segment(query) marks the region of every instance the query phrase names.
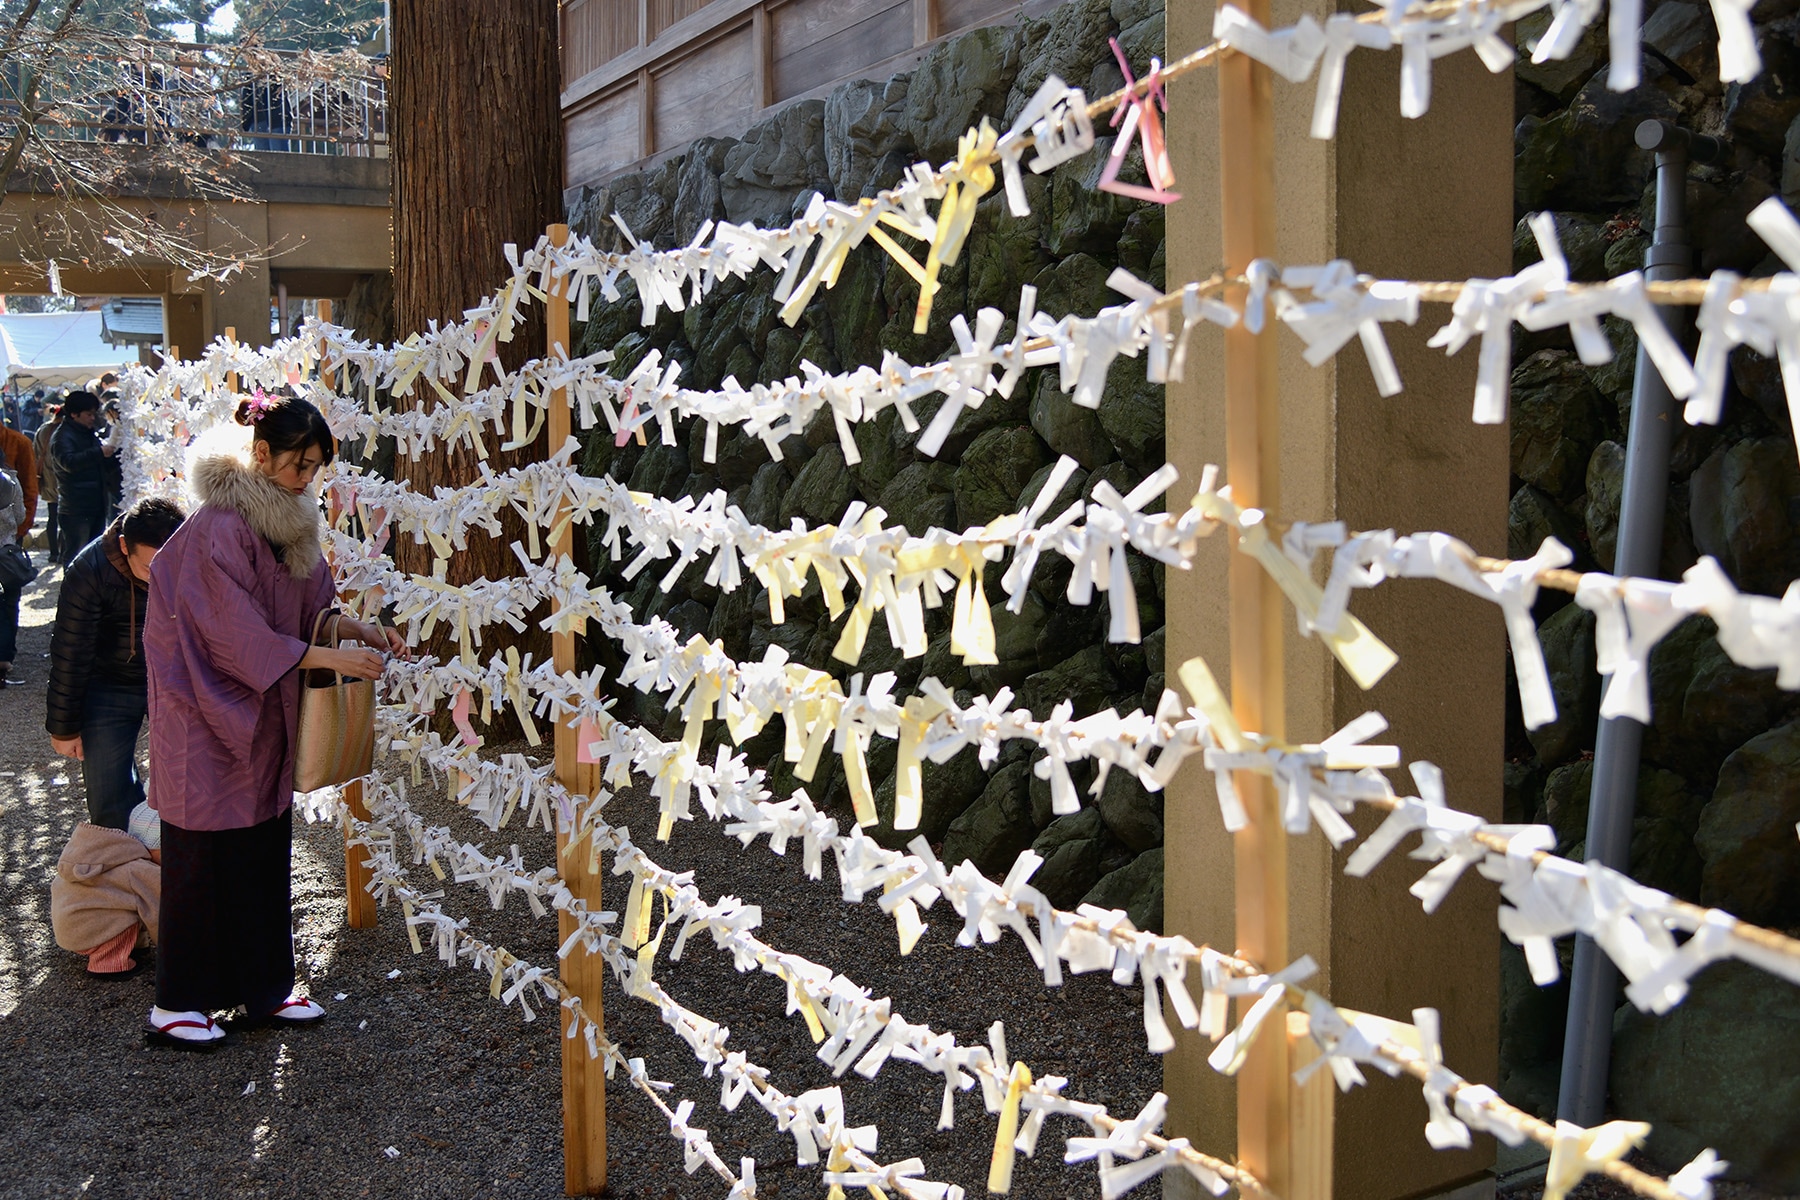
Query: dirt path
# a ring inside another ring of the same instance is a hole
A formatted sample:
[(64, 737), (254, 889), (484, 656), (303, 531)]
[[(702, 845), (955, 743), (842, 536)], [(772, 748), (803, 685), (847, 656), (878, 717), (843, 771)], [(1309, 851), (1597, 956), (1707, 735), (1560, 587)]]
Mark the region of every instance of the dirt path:
[[(49, 571), (24, 596), (17, 674), (29, 685), (0, 692), (0, 1148), (0, 1197), (556, 1197), (562, 1195), (559, 1049), (554, 1011), (531, 1023), (488, 997), (485, 977), (411, 954), (398, 912), (385, 909), (374, 932), (343, 927), (341, 834), (333, 827), (297, 827), (294, 864), (297, 949), (303, 974), (331, 1014), (319, 1028), (249, 1030), (211, 1057), (144, 1048), (139, 1031), (154, 994), (149, 971), (121, 984), (90, 980), (83, 960), (54, 946), (48, 923), (48, 884), (68, 832), (85, 812), (78, 769), (53, 755), (42, 728), (45, 666), (59, 576)], [(672, 870), (694, 869), (708, 898), (730, 893), (764, 905), (766, 940), (847, 973), (878, 995), (895, 994), (900, 1014), (978, 1042), (993, 1019), (1005, 1019), (1011, 1049), (1037, 1072), (1071, 1076), (1067, 1093), (1132, 1115), (1160, 1084), (1160, 1064), (1143, 1051), (1141, 992), (1089, 975), (1048, 991), (1015, 938), (975, 951), (950, 944), (961, 923), (941, 904), (926, 916), (932, 926), (911, 958), (899, 959), (891, 924), (872, 903), (843, 905), (831, 866), (816, 884), (801, 876), (797, 852), (778, 860), (760, 843), (748, 850), (697, 822), (651, 853)], [(994, 1126), (974, 1092), (958, 1096), (954, 1130), (936, 1131), (941, 1081), (908, 1063), (891, 1063), (875, 1081), (831, 1079), (799, 1020), (784, 1017), (784, 987), (768, 975), (740, 976), (706, 938), (696, 938), (679, 964), (662, 963), (658, 974), (687, 1006), (732, 1026), (731, 1047), (747, 1050), (788, 1094), (841, 1083), (853, 1121), (880, 1124), (882, 1161), (922, 1156), (932, 1177), (982, 1195)], [(754, 1155), (764, 1200), (822, 1194), (817, 1169), (794, 1166), (794, 1143), (752, 1102), (722, 1113), (716, 1079), (703, 1079), (689, 1052), (649, 1008), (608, 990), (607, 1032), (689, 1099), (727, 1162)], [(616, 1085), (608, 1098), (613, 1196), (668, 1200), (724, 1195), (711, 1174), (687, 1177), (661, 1117), (639, 1095)], [(470, 918), (471, 930), (539, 964), (555, 959), (556, 924), (534, 921), (519, 897), (497, 914), (473, 888), (448, 883), (447, 911)], [(1099, 1194), (1092, 1165), (1063, 1166), (1062, 1139), (1076, 1127), (1053, 1119), (1035, 1162), (1021, 1162), (1014, 1195), (1088, 1197)], [(554, 861), (542, 832), (482, 830), (434, 794), (413, 793), (416, 808), (494, 853), (516, 842), (532, 868)], [(648, 834), (655, 827), (647, 801), (621, 796), (608, 815)]]

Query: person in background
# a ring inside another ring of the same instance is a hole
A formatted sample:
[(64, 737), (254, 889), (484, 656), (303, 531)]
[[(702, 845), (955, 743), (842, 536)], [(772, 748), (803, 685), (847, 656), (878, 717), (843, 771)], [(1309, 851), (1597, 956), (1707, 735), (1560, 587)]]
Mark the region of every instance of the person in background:
[[(336, 450), (331, 430), (318, 410), (302, 398), (258, 396), (239, 405), (236, 428), (207, 434), (190, 459), (189, 479), (201, 506), (171, 539), (154, 564), (145, 639), (150, 681), (151, 801), (163, 821), (164, 887), (158, 938), (156, 1002), (145, 1023), (148, 1042), (186, 1049), (214, 1049), (226, 1033), (208, 1014), (242, 1005), (250, 1019), (304, 1024), (325, 1017), (325, 1009), (296, 987), (291, 892), (292, 805), (302, 670), (321, 669), (370, 680), (384, 672), (384, 652), (408, 653), (397, 631), (342, 616), (327, 616), (325, 645), (311, 645), (316, 623), (334, 605), (334, 580), (321, 548), (323, 521), (312, 480)], [(342, 648), (347, 637), (367, 648)]]
[(42, 424), (44, 411), (44, 392), (41, 388), (35, 390), (31, 396), (26, 399), (22, 407), (23, 426), (21, 431), (32, 436)]
[(47, 519), (46, 535), (48, 552), (52, 563), (61, 564), (59, 529), (59, 512), (57, 479), (51, 449), (52, 439), (62, 418), (60, 404), (46, 408), (47, 419), (36, 431), (33, 438), (36, 461), (36, 471), (40, 494), (46, 503)]
[(154, 810), (141, 803), (131, 814), (126, 829), (118, 830), (79, 822), (58, 861), (56, 878), (51, 882), (51, 919), (54, 936), (60, 947), (88, 957), (88, 974), (100, 979), (121, 980), (135, 976), (141, 967), (132, 952), (154, 942), (159, 916), (161, 885), (160, 823)]
[(151, 562), (184, 520), (182, 509), (166, 499), (149, 499), (138, 502), (70, 563), (62, 583), (51, 641), (51, 664), (46, 705), (46, 726), (56, 753), (81, 761), (90, 822), (103, 828), (124, 829), (134, 808), (146, 798), (136, 759), (136, 746), (147, 715), (147, 682), (143, 638)]
[(65, 566), (91, 541), (98, 536), (105, 522), (108, 461), (114, 456), (103, 445), (95, 430), (100, 416), (100, 399), (90, 391), (73, 391), (66, 398), (59, 427), (51, 440), (51, 451), (57, 476), (61, 524), (61, 547)]
[[(0, 688), (16, 685), (17, 681), (11, 678), (16, 645), (19, 606), (22, 589), (21, 582), (7, 580), (0, 583)], [(25, 510), (22, 487), (11, 471), (0, 468), (0, 547), (14, 544), (16, 540), (15, 530), (23, 521)]]
[[(102, 418), (96, 432), (106, 453), (104, 485), (105, 499), (104, 522), (109, 523), (117, 517), (123, 489), (121, 452), (124, 432), (121, 407), (116, 390), (102, 393)], [(102, 377), (102, 387), (106, 377)]]
[(17, 477), (25, 497), (26, 513), (17, 541), (23, 546), (28, 539), (31, 526), (35, 519), (40, 491), (40, 473), (37, 453), (32, 438), (12, 429), (0, 429), (0, 465), (10, 469)]
[[(9, 502), (7, 510), (15, 516), (0, 520), (0, 544), (26, 545), (35, 516), (38, 497), (38, 474), (32, 442), (25, 435), (10, 428), (0, 428), (0, 468), (8, 473), (17, 504)], [(0, 688), (16, 685), (18, 681), (13, 672), (22, 585), (8, 582), (0, 585)]]

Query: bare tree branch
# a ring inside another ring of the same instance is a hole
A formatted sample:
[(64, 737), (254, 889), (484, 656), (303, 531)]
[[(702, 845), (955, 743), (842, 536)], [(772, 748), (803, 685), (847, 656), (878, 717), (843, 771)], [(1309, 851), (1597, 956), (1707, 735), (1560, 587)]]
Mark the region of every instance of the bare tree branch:
[[(255, 200), (258, 164), (243, 151), (372, 153), (371, 138), (385, 135), (385, 88), (368, 59), (357, 52), (273, 51), (262, 42), (270, 22), (239, 29), (236, 43), (184, 43), (141, 36), (149, 27), (144, 6), (137, 7), (136, 33), (120, 29), (113, 13), (81, 21), (84, 0), (55, 4), (26, 0), (0, 26), (0, 123), (13, 122), (0, 136), (0, 198), (22, 189), (66, 199), (53, 223), (30, 231), (43, 257), (120, 263), (147, 258), (196, 274), (219, 275), (243, 268), (244, 257), (204, 247), (205, 222), (165, 224), (156, 217), (184, 204)], [(198, 22), (217, 8), (203, 3), (180, 10)]]

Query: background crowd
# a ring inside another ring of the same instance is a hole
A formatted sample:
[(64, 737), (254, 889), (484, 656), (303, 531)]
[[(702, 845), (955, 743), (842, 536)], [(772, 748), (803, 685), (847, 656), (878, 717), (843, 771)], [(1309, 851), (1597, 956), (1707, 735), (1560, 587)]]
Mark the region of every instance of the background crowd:
[[(291, 815), (302, 673), (316, 686), (380, 676), (388, 653), (407, 653), (398, 633), (335, 611), (333, 580), (321, 549), (321, 513), (312, 480), (336, 447), (319, 411), (298, 397), (257, 395), (241, 403), (234, 428), (189, 454), (192, 515), (166, 498), (141, 499), (120, 514), (115, 378), (103, 377), (94, 388), (68, 392), (31, 437), (9, 427), (0, 431), (0, 575), (6, 600), (0, 627), (0, 682), (19, 682), (14, 655), (20, 593), (42, 573), (27, 545), (40, 493), (50, 502), (45, 549), (62, 572), (48, 666), (45, 727), (57, 753), (80, 763), (88, 812), (63, 851), (51, 892), (51, 917), (58, 945), (86, 956), (91, 975), (124, 979), (141, 969), (140, 951), (156, 946), (156, 1000), (145, 1026), (147, 1040), (188, 1049), (213, 1049), (227, 1036), (211, 1013), (241, 1011), (246, 1019), (308, 1024), (325, 1014), (296, 984), (291, 931)], [(152, 772), (141, 770), (139, 744), (148, 728)]]

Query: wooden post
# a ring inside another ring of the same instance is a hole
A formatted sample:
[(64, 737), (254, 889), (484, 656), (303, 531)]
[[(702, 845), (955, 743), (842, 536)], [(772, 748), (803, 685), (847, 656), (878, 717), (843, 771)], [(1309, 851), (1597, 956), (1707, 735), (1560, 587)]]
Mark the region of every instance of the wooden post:
[[(238, 390), (239, 382), (238, 372), (232, 371), (227, 373), (227, 385), (229, 390), (234, 393)], [(235, 326), (227, 326), (224, 331), (225, 338), (230, 342), (236, 342), (236, 331)]]
[[(1270, 70), (1243, 54), (1228, 54), (1219, 63), (1222, 244), (1227, 278), (1242, 276), (1253, 259), (1275, 255), (1274, 118)], [(1276, 344), (1272, 330), (1252, 335), (1242, 323), (1225, 333), (1226, 475), (1237, 504), (1279, 512), (1279, 460)], [(1285, 966), (1288, 958), (1287, 841), (1272, 784), (1260, 775), (1241, 771), (1234, 780), (1251, 820), (1234, 839), (1237, 951), (1272, 970)], [(1283, 636), (1286, 621), (1280, 592), (1258, 563), (1247, 555), (1232, 554), (1229, 566), (1230, 677), (1234, 712), (1242, 727), (1279, 738), (1284, 735)], [(1289, 1055), (1284, 1023), (1270, 1020), (1239, 1074), (1237, 1159), (1278, 1196), (1288, 1196), (1291, 1181)], [(1270, 19), (1268, 0), (1246, 0), (1248, 15), (1267, 26)]]
[[(1303, 1085), (1290, 1079), (1291, 1169), (1288, 1192), (1283, 1193), (1283, 1200), (1331, 1200), (1333, 1177), (1333, 1131), (1334, 1113), (1333, 1080), (1330, 1070), (1320, 1068)], [(1307, 1014), (1292, 1011), (1287, 1014), (1287, 1040), (1290, 1069), (1296, 1071), (1318, 1059), (1321, 1052), (1311, 1038)]]
[[(366, 850), (349, 845), (352, 827), (346, 824), (344, 870), (347, 924), (350, 928), (363, 929), (374, 928), (377, 922), (377, 902), (367, 888), (372, 876), (365, 862)], [(365, 823), (372, 818), (366, 804), (364, 784), (358, 779), (342, 788), (342, 797), (352, 817)], [(333, 314), (331, 300), (319, 300), (318, 315), (321, 321), (329, 322)], [(320, 380), (335, 391), (338, 382), (333, 375), (322, 371)]]
[[(564, 1009), (562, 1046), (565, 1190), (568, 1195), (596, 1195), (606, 1186), (607, 1168), (604, 1061), (588, 1055), (584, 1037), (567, 1038), (571, 1014)], [(598, 765), (579, 763), (578, 717), (558, 720), (554, 738), (556, 779), (573, 795), (591, 796), (599, 781)], [(597, 1023), (601, 1022), (604, 960), (577, 945), (560, 967), (562, 980), (580, 999), (586, 1014)], [(601, 875), (588, 870), (589, 855), (585, 842), (574, 854), (569, 853), (569, 832), (558, 834), (558, 868), (564, 882), (594, 913), (601, 909)], [(552, 290), (546, 308), (546, 333), (549, 356), (567, 356), (570, 345), (570, 304), (566, 282)], [(550, 396), (547, 418), (549, 451), (554, 454), (572, 434), (571, 412), (566, 389), (557, 389)], [(553, 634), (553, 665), (560, 674), (577, 671), (575, 632)], [(549, 547), (552, 560), (570, 553), (574, 537), (571, 525), (565, 525)], [(566, 941), (577, 929), (571, 913), (559, 913), (559, 936)], [(550, 242), (559, 247), (568, 241), (569, 226), (558, 224), (549, 227)]]

